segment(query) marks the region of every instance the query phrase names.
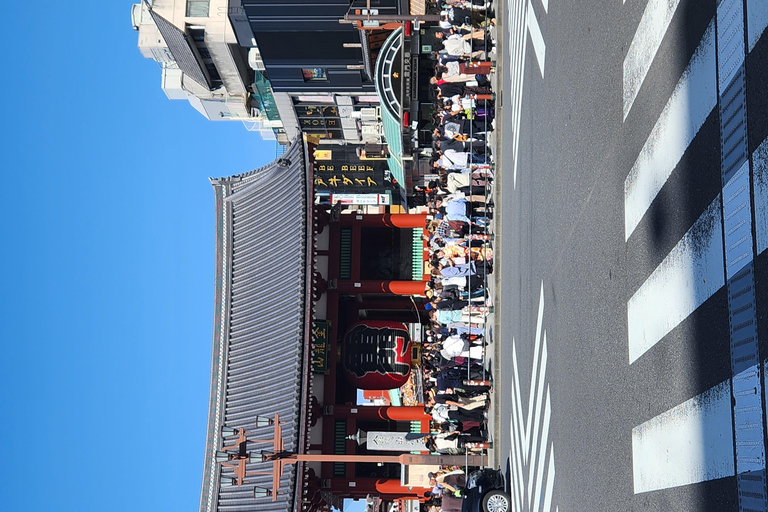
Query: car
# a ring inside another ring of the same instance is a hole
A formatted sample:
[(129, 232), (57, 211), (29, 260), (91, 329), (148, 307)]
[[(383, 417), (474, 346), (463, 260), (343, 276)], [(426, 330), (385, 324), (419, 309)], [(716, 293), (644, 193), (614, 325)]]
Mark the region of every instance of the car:
[(504, 477), (501, 471), (490, 468), (484, 468), (475, 471), (470, 474), (463, 492), (462, 512), (509, 512), (511, 509), (511, 502), (510, 495), (506, 492), (505, 481)]

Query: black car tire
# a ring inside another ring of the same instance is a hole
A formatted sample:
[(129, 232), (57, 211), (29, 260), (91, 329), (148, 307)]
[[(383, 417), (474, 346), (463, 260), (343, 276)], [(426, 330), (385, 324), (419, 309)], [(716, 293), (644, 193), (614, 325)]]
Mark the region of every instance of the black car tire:
[(482, 510), (485, 512), (508, 512), (511, 508), (511, 503), (510, 496), (506, 493), (500, 490), (492, 490), (485, 495), (482, 501)]

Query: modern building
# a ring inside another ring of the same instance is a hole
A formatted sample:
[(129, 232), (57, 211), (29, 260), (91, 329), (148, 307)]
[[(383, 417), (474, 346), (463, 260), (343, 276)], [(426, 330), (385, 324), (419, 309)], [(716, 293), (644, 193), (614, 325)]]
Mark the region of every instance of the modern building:
[(151, 4), (145, 1), (132, 6), (132, 26), (138, 33), (138, 45), (143, 57), (156, 61), (161, 66), (161, 87), (169, 99), (187, 101), (210, 121), (241, 121), (249, 130), (259, 131), (264, 139), (282, 138), (286, 143), (283, 127), (275, 108), (270, 86), (265, 77), (249, 65), (249, 50), (238, 45), (227, 15), (228, 0), (188, 0), (184, 2), (169, 0), (154, 0)]
[[(271, 0), (230, 0), (229, 16), (239, 44), (244, 47), (258, 46), (275, 91), (295, 93), (329, 92), (334, 93), (374, 93), (373, 77), (365, 31), (357, 23), (343, 22), (345, 15), (366, 7), (366, 0), (324, 0), (309, 2), (302, 0), (284, 0), (278, 3)], [(399, 15), (402, 8), (399, 0), (371, 0), (371, 6), (381, 14)]]
[[(394, 205), (402, 205), (416, 183), (421, 183), (430, 172), (428, 159), (420, 158), (419, 137), (431, 140), (428, 79), (434, 66), (431, 56), (433, 38), (430, 30), (412, 21), (426, 13), (425, 2), (420, 0), (324, 0), (313, 2), (298, 0), (230, 0), (229, 17), (239, 44), (258, 54), (274, 90), (275, 103), (289, 138), (303, 132), (319, 139), (319, 145), (346, 144), (357, 146), (354, 151), (380, 154), (385, 159), (391, 180), (401, 191), (392, 198)], [(347, 14), (375, 13), (381, 20), (346, 20)], [(429, 73), (419, 73), (422, 67), (429, 68)]]

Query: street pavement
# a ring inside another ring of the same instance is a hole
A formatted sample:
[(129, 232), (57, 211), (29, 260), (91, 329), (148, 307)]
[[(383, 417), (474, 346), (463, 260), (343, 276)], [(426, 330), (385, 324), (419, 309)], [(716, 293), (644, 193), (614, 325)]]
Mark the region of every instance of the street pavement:
[(768, 1), (633, 0), (584, 3), (553, 0), (495, 0), (498, 26), (495, 212), (494, 318), (491, 362), (495, 377), (490, 464), (505, 469), (516, 511), (765, 510), (766, 362), (768, 351), (768, 40)]

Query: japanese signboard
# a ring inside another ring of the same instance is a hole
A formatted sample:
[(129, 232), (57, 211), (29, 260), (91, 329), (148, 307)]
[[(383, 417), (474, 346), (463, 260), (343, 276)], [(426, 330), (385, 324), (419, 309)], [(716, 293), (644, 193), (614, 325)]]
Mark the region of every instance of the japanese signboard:
[(366, 449), (373, 451), (396, 451), (401, 452), (426, 451), (424, 438), (430, 434), (428, 433), (394, 432), (384, 431), (368, 431), (366, 439)]
[[(382, 194), (389, 190), (397, 189), (397, 185), (393, 183), (391, 174), (388, 169), (387, 161), (383, 159), (364, 159), (363, 146), (359, 146), (351, 145), (332, 146), (329, 150), (327, 145), (314, 146), (310, 145), (309, 150), (315, 191), (319, 193), (340, 194)], [(353, 204), (390, 204), (366, 202)]]
[(329, 370), (329, 360), (328, 362), (330, 348), (329, 339), (329, 323), (325, 320), (318, 320), (313, 323), (312, 340), (312, 368), (314, 373), (328, 374)]
[(342, 139), (342, 131), (341, 122), (337, 105), (295, 105), (294, 109), (298, 119), (301, 130), (306, 133), (320, 135), (332, 139)]
[(390, 196), (387, 194), (331, 194), (331, 204), (341, 203), (343, 205), (390, 205)]

